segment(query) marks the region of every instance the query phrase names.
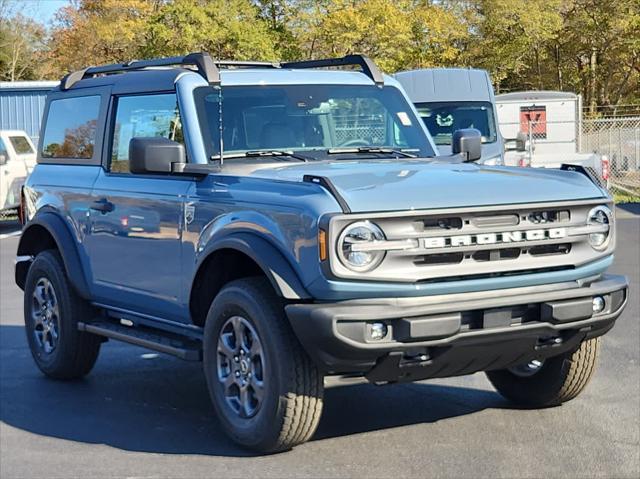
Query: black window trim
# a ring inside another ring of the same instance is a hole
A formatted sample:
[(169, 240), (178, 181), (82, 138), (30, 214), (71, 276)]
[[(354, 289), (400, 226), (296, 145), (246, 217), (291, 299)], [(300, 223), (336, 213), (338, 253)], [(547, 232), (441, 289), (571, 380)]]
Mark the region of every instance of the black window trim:
[[(48, 95), (43, 116), (43, 123), (37, 149), (37, 164), (54, 164), (84, 166), (100, 166), (102, 162), (102, 150), (104, 139), (106, 120), (106, 112), (111, 90), (111, 86), (106, 86), (87, 88), (81, 88), (71, 91), (56, 91)], [(47, 124), (49, 117), (50, 106), (53, 101), (86, 96), (100, 96), (100, 103), (96, 127), (96, 135), (94, 144), (93, 155), (91, 158), (72, 158), (44, 157), (42, 154), (44, 143)]]
[(171, 94), (175, 95), (178, 103), (179, 112), (183, 130), (183, 134), (185, 141), (185, 150), (188, 151), (187, 141), (187, 136), (184, 131), (185, 127), (184, 122), (182, 122), (182, 113), (180, 110), (178, 95), (175, 89), (170, 90), (148, 91), (136, 93), (127, 93), (112, 95), (109, 100), (108, 111), (107, 131), (105, 135), (106, 141), (103, 147), (103, 155), (101, 165), (106, 175), (111, 176), (139, 177), (148, 178), (151, 176), (161, 178), (171, 178), (171, 175), (154, 175), (136, 174), (110, 171), (112, 153), (115, 130), (115, 123), (117, 115), (117, 104), (119, 99), (123, 97), (150, 96), (154, 95)]

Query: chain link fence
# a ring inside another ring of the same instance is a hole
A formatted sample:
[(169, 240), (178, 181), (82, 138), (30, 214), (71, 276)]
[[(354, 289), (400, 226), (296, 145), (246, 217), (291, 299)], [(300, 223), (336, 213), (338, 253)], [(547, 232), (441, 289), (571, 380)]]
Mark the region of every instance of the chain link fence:
[(606, 158), (609, 163), (609, 186), (633, 195), (640, 195), (640, 116), (635, 117), (626, 117), (602, 119), (583, 120), (578, 145), (579, 151), (598, 154)]
[[(500, 123), (500, 129), (506, 141), (506, 164), (513, 166), (559, 167), (561, 163), (578, 163), (590, 170), (603, 186), (619, 190), (635, 196), (640, 195), (640, 116), (599, 119), (555, 121), (537, 121)], [(516, 138), (520, 139), (520, 151), (517, 151)]]
[(374, 145), (383, 144), (386, 136), (387, 127), (386, 126), (386, 118), (382, 115), (372, 115), (368, 116), (356, 115), (335, 115), (334, 113), (333, 118), (335, 125), (335, 134), (337, 144), (343, 144), (355, 141), (368, 142)]

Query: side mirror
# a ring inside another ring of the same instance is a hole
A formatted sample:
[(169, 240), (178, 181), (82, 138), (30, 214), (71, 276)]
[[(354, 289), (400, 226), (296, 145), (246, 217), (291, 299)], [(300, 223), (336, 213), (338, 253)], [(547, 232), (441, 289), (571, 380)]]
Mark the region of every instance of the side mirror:
[(0, 165), (5, 165), (7, 162), (7, 156), (4, 154), (0, 154)]
[(528, 138), (526, 133), (518, 132), (516, 139), (505, 139), (504, 143), (504, 147), (505, 151), (512, 151), (523, 152), (527, 151), (527, 144)]
[(517, 136), (515, 140), (516, 151), (522, 152), (526, 151), (527, 138), (527, 134), (523, 132), (518, 132)]
[(184, 146), (181, 144), (162, 137), (150, 137), (148, 138), (131, 138), (129, 145), (129, 167), (131, 172), (139, 174), (150, 173), (171, 173), (174, 168), (174, 164), (184, 164), (186, 156)]
[(478, 161), (481, 157), (482, 146), (481, 137), (481, 133), (478, 129), (471, 128), (467, 129), (462, 129), (454, 131), (452, 138), (452, 154), (462, 154), (467, 157), (465, 161)]

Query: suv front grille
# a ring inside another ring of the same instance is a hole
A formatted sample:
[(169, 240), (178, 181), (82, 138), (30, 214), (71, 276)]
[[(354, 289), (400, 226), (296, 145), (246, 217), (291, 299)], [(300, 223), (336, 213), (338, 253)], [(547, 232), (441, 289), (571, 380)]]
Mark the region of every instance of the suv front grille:
[(390, 246), (380, 266), (369, 273), (353, 273), (332, 260), (332, 269), (336, 276), (409, 282), (428, 281), (449, 278), (472, 278), (511, 274), (515, 272), (573, 268), (612, 253), (613, 240), (605, 251), (596, 251), (588, 243), (590, 228), (587, 224), (588, 211), (604, 201), (585, 201), (497, 207), (483, 207), (453, 210), (372, 215), (345, 215), (331, 225), (333, 238), (337, 237), (342, 228), (356, 219), (367, 219), (375, 223), (382, 229)]

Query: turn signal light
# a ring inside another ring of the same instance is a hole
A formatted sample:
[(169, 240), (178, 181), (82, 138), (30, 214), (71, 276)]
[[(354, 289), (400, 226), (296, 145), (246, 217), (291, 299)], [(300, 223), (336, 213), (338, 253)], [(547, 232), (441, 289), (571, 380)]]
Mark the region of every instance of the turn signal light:
[(327, 248), (326, 233), (323, 229), (319, 229), (318, 234), (319, 257), (321, 261), (325, 261), (327, 258)]

